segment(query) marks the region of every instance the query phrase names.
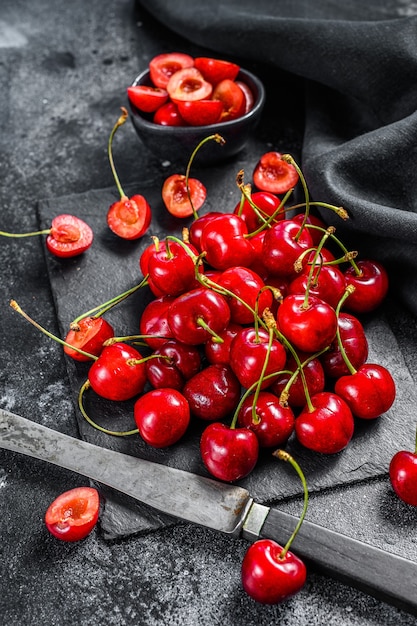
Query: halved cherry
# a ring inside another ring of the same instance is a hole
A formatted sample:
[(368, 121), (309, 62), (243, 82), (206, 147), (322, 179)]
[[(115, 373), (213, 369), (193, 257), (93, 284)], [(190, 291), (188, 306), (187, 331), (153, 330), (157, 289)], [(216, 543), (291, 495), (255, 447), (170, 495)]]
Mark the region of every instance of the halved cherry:
[(219, 100), (202, 99), (202, 100), (178, 101), (178, 110), (181, 116), (186, 122), (192, 126), (201, 126), (214, 124), (219, 121), (223, 112), (223, 103)]
[(123, 238), (129, 240), (133, 240), (142, 236), (147, 230), (150, 224), (152, 215), (150, 205), (142, 195), (137, 194), (129, 198), (123, 195), (121, 199), (112, 204), (109, 209), (107, 215), (107, 222), (109, 227), (114, 233)]
[(160, 125), (165, 126), (182, 126), (186, 125), (185, 121), (182, 117), (179, 112), (178, 107), (174, 102), (169, 101), (164, 104), (155, 111), (153, 118), (153, 122)]
[(245, 96), (245, 110), (244, 112), (245, 114), (252, 110), (255, 100), (254, 95), (252, 91), (248, 85), (244, 82), (239, 80), (235, 80), (236, 84), (240, 87), (243, 92)]
[(177, 217), (190, 217), (193, 213), (193, 206), (195, 211), (199, 210), (205, 201), (207, 193), (205, 186), (198, 179), (192, 178), (188, 178), (188, 186), (191, 197), (191, 203), (188, 195), (185, 175), (177, 174), (173, 174), (166, 179), (162, 188), (162, 197), (168, 212)]
[(98, 520), (100, 505), (100, 498), (97, 490), (89, 487), (78, 487), (63, 493), (56, 498), (48, 508), (45, 514), (45, 523), (48, 530), (54, 537), (67, 542), (74, 542), (85, 538), (94, 528)]
[(192, 67), (194, 64), (194, 59), (190, 55), (178, 52), (171, 53), (163, 53), (152, 58), (149, 64), (150, 77), (154, 85), (157, 87), (165, 89), (171, 76), (176, 72), (187, 67)]
[(169, 97), (167, 91), (163, 89), (146, 85), (135, 85), (127, 88), (127, 93), (130, 103), (141, 111), (148, 113), (154, 112), (161, 106), (166, 103)]
[(212, 99), (222, 101), (224, 109), (221, 118), (222, 121), (233, 120), (243, 115), (246, 107), (246, 98), (241, 88), (233, 81), (229, 79), (225, 79), (218, 83), (213, 92)]
[(113, 327), (102, 317), (87, 316), (78, 321), (76, 324), (72, 325), (65, 338), (66, 343), (75, 347), (73, 348), (64, 345), (64, 352), (69, 356), (75, 360), (84, 362), (91, 359), (77, 350), (80, 349), (94, 356), (99, 356), (104, 347), (103, 345), (106, 340), (112, 338), (114, 335)]
[(212, 96), (213, 89), (212, 85), (207, 81), (204, 78), (197, 68), (193, 67), (189, 67), (181, 70), (172, 75), (166, 87), (169, 95), (174, 102), (182, 101), (208, 99)]
[(253, 174), (253, 181), (255, 185), (259, 190), (268, 191), (277, 194), (284, 194), (296, 185), (299, 179), (298, 172), (292, 164), (285, 161), (281, 158), (282, 154), (273, 150), (262, 155), (255, 167)]
[(46, 239), (46, 246), (49, 251), (57, 257), (66, 258), (75, 256), (80, 254), (87, 250), (91, 245), (93, 240), (93, 232), (89, 225), (78, 217), (67, 214), (61, 214), (52, 219), (50, 231)]
[(240, 70), (240, 66), (232, 62), (208, 57), (196, 57), (194, 60), (195, 67), (201, 72), (205, 79), (213, 85), (217, 85), (221, 80), (226, 79), (235, 80)]

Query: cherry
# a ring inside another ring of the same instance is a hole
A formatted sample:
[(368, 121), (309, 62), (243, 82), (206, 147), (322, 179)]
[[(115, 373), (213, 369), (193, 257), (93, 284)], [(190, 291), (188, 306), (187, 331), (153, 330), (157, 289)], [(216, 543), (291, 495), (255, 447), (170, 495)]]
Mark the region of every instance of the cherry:
[[(338, 315), (338, 331), (345, 354), (353, 367), (356, 368), (364, 364), (368, 356), (368, 341), (362, 324), (358, 318), (346, 312), (342, 311)], [(329, 350), (325, 352), (321, 355), (321, 361), (326, 375), (333, 378), (337, 378), (350, 373), (340, 348), (338, 340), (336, 338), (330, 346)]]
[(244, 94), (245, 98), (245, 107), (244, 114), (245, 114), (251, 111), (254, 105), (254, 100), (255, 102), (254, 96), (252, 91), (248, 85), (242, 81), (238, 80), (235, 80), (236, 84), (240, 87)]
[(229, 291), (234, 295), (227, 296), (227, 299), (231, 314), (231, 322), (239, 324), (248, 324), (253, 323), (255, 308), (257, 307), (258, 314), (261, 315), (265, 309), (272, 307), (273, 295), (270, 289), (265, 289), (265, 284), (261, 277), (249, 268), (238, 266), (234, 266), (224, 271), (215, 281), (217, 285)]
[(304, 222), (311, 236), (314, 246), (318, 246), (321, 240), (323, 233), (326, 229), (326, 225), (324, 221), (320, 218), (310, 212), (306, 218), (304, 213), (299, 213), (292, 217), (291, 219), (297, 222), (301, 226)]
[(104, 342), (114, 336), (114, 331), (112, 326), (102, 317), (87, 316), (72, 324), (65, 338), (65, 342), (71, 345), (64, 345), (64, 352), (70, 357), (78, 361), (87, 361), (91, 358), (79, 351), (86, 352), (93, 356), (97, 356), (102, 352)]
[(241, 324), (229, 323), (226, 328), (218, 333), (218, 337), (222, 341), (216, 341), (215, 338), (210, 338), (204, 345), (204, 351), (207, 361), (212, 364), (229, 364), (230, 360), (230, 349), (232, 341), (242, 328)]
[(214, 124), (220, 121), (224, 110), (223, 102), (219, 100), (207, 99), (203, 99), (201, 100), (178, 101), (177, 105), (179, 114), (185, 122), (191, 126), (202, 126)]
[(249, 240), (244, 237), (248, 234), (247, 226), (242, 218), (234, 214), (223, 214), (213, 217), (207, 221), (202, 231), (200, 239), (201, 250), (205, 253), (205, 257), (208, 264), (217, 269), (224, 270), (234, 266), (239, 266), (250, 267), (253, 255), (253, 249)]
[(201, 73), (205, 79), (213, 85), (217, 85), (221, 81), (225, 79), (235, 80), (240, 70), (240, 66), (235, 63), (229, 61), (207, 57), (196, 57), (194, 60), (194, 65)]
[(183, 174), (171, 174), (164, 182), (162, 188), (162, 198), (165, 206), (169, 213), (177, 217), (182, 218), (191, 216), (194, 212), (199, 210), (204, 203), (207, 195), (207, 190), (203, 183), (199, 180), (195, 178), (188, 178)]
[(213, 476), (220, 480), (231, 482), (238, 480), (248, 475), (254, 468), (258, 460), (259, 446), (257, 437), (252, 430), (245, 428), (232, 428), (220, 422), (213, 422), (203, 431), (200, 442), (201, 457), (206, 468)]
[(219, 364), (211, 364), (206, 367), (197, 373), (186, 382), (182, 391), (189, 403), (192, 414), (201, 419), (209, 421), (220, 420), (228, 416), (229, 413), (234, 410), (239, 400), (241, 388), (238, 380), (229, 365)]
[(242, 116), (244, 114), (246, 107), (246, 99), (244, 93), (237, 83), (233, 80), (225, 78), (216, 85), (212, 94), (212, 99), (215, 101), (220, 101), (222, 105), (221, 121), (223, 122), (232, 120)]
[[(150, 252), (147, 263), (148, 267), (149, 280), (153, 287), (160, 293), (164, 295), (176, 296), (198, 285), (196, 278), (196, 263), (198, 252), (192, 246), (168, 237), (164, 246), (156, 248)], [(199, 271), (203, 270), (202, 264), (199, 264)]]
[(373, 260), (363, 259), (350, 266), (345, 272), (346, 285), (352, 284), (355, 289), (346, 302), (346, 308), (353, 313), (367, 313), (376, 309), (383, 301), (388, 291), (389, 283), (387, 272), (381, 264)]
[(122, 401), (130, 399), (142, 392), (146, 383), (146, 369), (141, 354), (134, 348), (122, 342), (117, 342), (105, 347), (98, 358), (91, 366), (88, 373), (88, 380), (91, 387), (99, 396), (106, 399), (116, 401)]
[(177, 389), (164, 388), (148, 391), (137, 399), (134, 406), (134, 417), (139, 433), (146, 443), (155, 448), (163, 448), (168, 447), (178, 442), (184, 435), (188, 427), (190, 420), (190, 412), (188, 403), (184, 396)]
[[(270, 390), (279, 397), (284, 391), (285, 395), (282, 399), (294, 408), (299, 407), (304, 407), (307, 401), (304, 385), (300, 374), (293, 375), (296, 371), (298, 367), (293, 355), (289, 354), (284, 370), (273, 383)], [(299, 353), (298, 357), (302, 365), (306, 384), (310, 396), (323, 391), (326, 383), (324, 371), (319, 358), (308, 358), (306, 354)]]
[(334, 454), (346, 448), (354, 433), (354, 420), (350, 408), (344, 400), (334, 393), (323, 391), (312, 396), (309, 402), (296, 419), (295, 426), (295, 433), (300, 443), (307, 448), (322, 454)]
[(195, 67), (187, 67), (172, 74), (166, 86), (166, 89), (171, 99), (175, 102), (207, 99), (211, 97), (213, 90), (212, 84), (206, 81), (200, 71)]
[[(273, 383), (274, 377), (270, 376), (275, 373), (277, 378), (285, 363), (286, 359), (286, 353), (282, 344), (276, 339), (270, 340), (270, 333), (263, 328), (247, 327), (241, 330), (232, 341), (230, 351), (230, 365), (244, 388), (248, 389), (262, 377), (261, 388), (264, 389)], [(267, 364), (265, 369), (265, 362), (267, 358)]]
[(149, 63), (149, 70), (152, 83), (157, 87), (165, 89), (172, 75), (180, 70), (194, 65), (194, 58), (187, 54), (178, 52), (174, 52), (170, 53), (164, 53), (154, 56)]
[(167, 318), (173, 336), (179, 341), (193, 345), (204, 344), (211, 336), (215, 336), (226, 328), (230, 320), (230, 309), (225, 298), (221, 295), (205, 287), (197, 287), (175, 298), (169, 308)]
[(174, 338), (168, 320), (168, 312), (171, 305), (176, 298), (172, 296), (161, 296), (151, 301), (147, 304), (140, 317), (139, 328), (141, 335), (145, 336), (147, 343), (152, 349), (156, 349), (162, 346), (167, 339)]
[(234, 209), (234, 213), (242, 217), (247, 225), (249, 232), (255, 231), (263, 225), (267, 219), (274, 215), (274, 221), (284, 219), (284, 211), (279, 211), (281, 204), (281, 200), (274, 194), (264, 191), (258, 191), (250, 195), (251, 203), (247, 198), (243, 197), (241, 202), (238, 203)]
[(310, 276), (310, 269), (307, 265), (298, 277), (292, 280), (288, 287), (288, 294), (304, 294), (308, 287), (310, 295), (315, 295), (329, 304), (335, 309), (345, 290), (345, 279), (343, 273), (336, 266), (324, 265), (315, 267), (311, 281)]
[(153, 117), (153, 122), (160, 125), (165, 126), (182, 126), (186, 125), (184, 120), (181, 116), (179, 112), (178, 106), (173, 102), (169, 101), (157, 109)]
[(221, 212), (212, 211), (200, 216), (191, 223), (189, 230), (189, 240), (192, 245), (200, 252), (202, 252), (201, 243), (201, 235), (205, 225), (210, 222), (211, 218), (223, 215)]
[(416, 438), (415, 449), (413, 452), (405, 450), (398, 451), (392, 458), (389, 467), (389, 478), (393, 489), (397, 496), (404, 502), (412, 506), (417, 506), (417, 440)]
[(10, 238), (21, 238), (39, 235), (47, 235), (46, 240), (46, 246), (49, 252), (55, 256), (62, 258), (67, 258), (79, 255), (86, 251), (92, 244), (94, 235), (92, 230), (88, 224), (76, 216), (67, 214), (62, 214), (53, 218), (50, 229), (25, 233), (11, 233), (0, 230), (0, 236), (4, 236)]
[[(267, 230), (263, 242), (263, 247), (264, 263), (268, 271), (273, 275), (277, 275), (286, 278), (294, 278), (296, 275), (294, 264), (302, 253), (313, 246), (311, 236), (307, 228), (301, 228), (297, 222), (289, 219), (285, 219), (276, 223), (273, 227)], [(304, 257), (304, 265), (308, 262)]]
[(94, 488), (82, 486), (74, 488), (59, 495), (48, 507), (45, 514), (45, 524), (49, 532), (58, 539), (68, 542), (74, 542), (84, 539), (93, 530), (97, 523), (100, 509), (100, 499), (98, 491)]
[(380, 365), (365, 363), (356, 370), (352, 369), (352, 373), (341, 377), (335, 383), (335, 391), (349, 406), (352, 412), (356, 417), (364, 419), (374, 419), (389, 410), (395, 400), (396, 392), (396, 387), (392, 376), (386, 368)]
[(196, 347), (184, 344), (172, 339), (164, 342), (162, 346), (153, 352), (153, 357), (161, 357), (147, 360), (145, 365), (147, 378), (150, 384), (155, 388), (165, 387), (182, 390), (186, 381), (194, 376), (201, 369), (201, 360), (200, 353)]
[(278, 450), (272, 454), (280, 459), (290, 462), (298, 474), (303, 484), (304, 496), (303, 511), (292, 534), (284, 547), (269, 539), (261, 539), (252, 544), (246, 552), (241, 567), (241, 577), (243, 589), (255, 601), (265, 604), (277, 604), (289, 598), (299, 591), (305, 584), (307, 573), (305, 563), (289, 550), (304, 520), (308, 506), (308, 491), (305, 477), (300, 467), (293, 457), (283, 450)]
[(337, 328), (337, 317), (334, 309), (327, 303), (313, 295), (309, 295), (307, 300), (303, 294), (293, 294), (285, 297), (278, 309), (278, 324), (281, 331), (290, 343), (299, 350), (308, 353), (318, 352), (329, 346), (336, 336)]
[(169, 97), (168, 92), (164, 89), (157, 87), (145, 85), (136, 85), (127, 87), (127, 92), (128, 98), (131, 104), (142, 112), (149, 113), (155, 112), (159, 108), (166, 103)]
[(284, 194), (296, 185), (299, 179), (299, 175), (293, 164), (286, 161), (281, 153), (274, 151), (270, 151), (262, 155), (256, 165), (253, 172), (253, 181), (257, 189), (270, 192), (276, 194)]
[(152, 215), (150, 206), (144, 197), (138, 193), (130, 198), (127, 197), (122, 188), (114, 164), (112, 152), (112, 144), (114, 135), (118, 128), (126, 122), (128, 115), (127, 109), (121, 107), (122, 113), (111, 131), (108, 143), (108, 154), (111, 170), (121, 199), (113, 203), (109, 208), (107, 214), (107, 222), (109, 227), (115, 234), (124, 239), (131, 240), (137, 239), (144, 235), (148, 229), (150, 225)]
[(285, 445), (290, 436), (294, 432), (295, 420), (294, 413), (290, 407), (282, 405), (276, 395), (268, 391), (261, 391), (257, 396), (249, 395), (245, 398), (240, 406), (237, 419), (239, 426), (250, 428), (257, 436), (260, 447), (267, 448), (281, 446)]

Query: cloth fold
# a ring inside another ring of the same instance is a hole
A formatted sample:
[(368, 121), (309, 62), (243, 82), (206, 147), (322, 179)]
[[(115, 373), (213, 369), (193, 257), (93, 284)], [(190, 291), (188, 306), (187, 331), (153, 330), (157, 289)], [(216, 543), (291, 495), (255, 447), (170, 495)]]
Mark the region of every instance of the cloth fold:
[[(335, 223), (343, 238), (352, 233), (362, 256), (373, 256), (385, 262), (391, 275), (393, 288), (413, 313), (417, 313), (417, 108), (417, 6), (410, 1), (396, 0), (363, 4), (356, 0), (342, 4), (329, 0), (308, 1), (258, 0), (231, 0), (223, 4), (210, 0), (199, 6), (187, 0), (155, 0), (151, 3), (138, 3), (168, 28), (195, 44), (213, 51), (213, 56), (231, 56), (264, 65), (271, 77), (267, 92), (268, 98), (276, 102), (281, 115), (285, 115), (285, 96), (280, 89), (278, 69), (305, 82), (305, 122), (300, 163), (313, 198), (344, 206), (351, 218), (345, 223)], [(279, 137), (273, 137), (274, 149), (280, 150)]]

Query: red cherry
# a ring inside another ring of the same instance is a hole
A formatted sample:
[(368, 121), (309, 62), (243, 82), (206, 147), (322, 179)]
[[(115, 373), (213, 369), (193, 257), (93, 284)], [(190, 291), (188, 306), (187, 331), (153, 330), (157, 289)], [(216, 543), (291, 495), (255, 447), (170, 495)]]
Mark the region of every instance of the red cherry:
[[(354, 316), (341, 310), (338, 316), (338, 328), (342, 344), (347, 357), (352, 366), (356, 369), (365, 363), (368, 356), (368, 341), (362, 323)], [(326, 375), (333, 378), (337, 378), (350, 373), (349, 369), (342, 355), (336, 338), (332, 343), (330, 349), (322, 354), (320, 358)]]
[(296, 594), (305, 584), (307, 574), (305, 565), (299, 558), (290, 551), (285, 552), (285, 556), (281, 556), (284, 548), (270, 539), (261, 539), (252, 544), (246, 552), (242, 563), (241, 574), (243, 588), (248, 595), (256, 601), (263, 604), (277, 604)]
[(356, 273), (354, 267), (350, 266), (345, 272), (346, 285), (352, 284), (356, 289), (347, 299), (345, 303), (345, 308), (354, 313), (367, 313), (376, 309), (383, 301), (388, 291), (389, 283), (387, 272), (381, 264), (375, 261), (365, 259), (357, 262), (356, 264), (361, 274)]
[[(263, 247), (264, 263), (268, 271), (273, 275), (277, 275), (286, 278), (294, 278), (296, 275), (294, 264), (302, 253), (307, 249), (312, 247), (312, 240), (308, 230), (304, 227), (300, 232), (300, 227), (298, 223), (292, 220), (285, 219), (277, 223), (271, 228), (266, 231), (263, 243)], [(303, 264), (307, 263), (306, 257)]]
[(277, 194), (284, 194), (295, 186), (300, 178), (294, 165), (283, 160), (280, 152), (272, 151), (262, 155), (256, 165), (253, 172), (253, 180), (257, 189)]
[(248, 475), (254, 468), (257, 462), (259, 449), (258, 441), (254, 432), (246, 428), (231, 428), (219, 422), (213, 422), (203, 431), (200, 443), (201, 456), (204, 464), (208, 471), (219, 480), (230, 482), (238, 480)]
[[(324, 371), (320, 361), (317, 357), (309, 360), (303, 368), (303, 370), (308, 391), (311, 396), (324, 390), (326, 381)], [(302, 380), (300, 374), (297, 374), (288, 391), (287, 403), (292, 407), (304, 407), (307, 401)], [(274, 394), (280, 397), (292, 374), (286, 373), (282, 373), (272, 385), (271, 390)], [(294, 373), (297, 368), (297, 365), (293, 356), (289, 355), (286, 363), (284, 369)], [(305, 361), (308, 356), (300, 353), (298, 356), (301, 362)]]
[(181, 126), (185, 126), (185, 120), (181, 116), (179, 112), (178, 107), (173, 101), (169, 101), (157, 109), (153, 117), (153, 122), (160, 125), (165, 126), (172, 126), (176, 127)]
[(203, 215), (199, 215), (198, 218), (193, 221), (189, 229), (189, 240), (192, 245), (200, 252), (202, 251), (201, 246), (201, 235), (204, 228), (207, 223), (214, 217), (220, 216), (223, 214), (220, 212), (216, 212), (212, 211), (214, 212), (209, 212)]
[(188, 403), (184, 397), (178, 390), (166, 388), (162, 388), (149, 391), (138, 398), (135, 403), (134, 408), (134, 417), (139, 433), (146, 443), (155, 448), (163, 448), (168, 447), (178, 442), (184, 435), (188, 427), (190, 420), (190, 413)]
[(211, 421), (220, 420), (228, 416), (235, 408), (239, 400), (241, 388), (238, 379), (228, 365), (218, 364), (212, 364), (197, 373), (186, 382), (183, 389), (183, 393), (189, 402), (191, 413), (197, 417), (204, 420)]
[(162, 53), (152, 58), (149, 64), (150, 77), (153, 84), (158, 87), (165, 89), (172, 75), (180, 70), (194, 65), (194, 59), (189, 55), (177, 52), (171, 53)]
[(79, 218), (75, 216), (67, 214), (61, 214), (52, 219), (50, 231), (46, 239), (46, 246), (49, 252), (58, 257), (67, 258), (79, 255), (86, 251), (91, 245), (93, 241), (93, 232), (89, 225)]
[(277, 320), (280, 329), (290, 343), (297, 349), (307, 353), (313, 353), (318, 352), (330, 345), (336, 336), (337, 328), (337, 317), (334, 309), (328, 304), (319, 298), (313, 296), (309, 296), (307, 306), (305, 306), (305, 298), (303, 294), (287, 295), (279, 306)]
[(293, 411), (289, 408), (281, 405), (276, 395), (268, 391), (261, 391), (256, 401), (255, 410), (255, 417), (253, 410), (253, 395), (249, 395), (243, 402), (238, 413), (238, 423), (240, 426), (250, 428), (257, 436), (260, 447), (264, 448), (284, 446), (294, 430), (295, 420)]
[(221, 116), (223, 112), (223, 103), (220, 101), (209, 99), (204, 99), (202, 100), (178, 101), (177, 105), (179, 113), (183, 120), (188, 124), (192, 126), (202, 126), (214, 124), (220, 121)]
[(232, 341), (230, 351), (230, 365), (244, 388), (248, 389), (260, 379), (265, 360), (268, 356), (268, 363), (265, 371), (265, 378), (261, 384), (261, 388), (264, 389), (273, 383), (275, 377), (267, 378), (266, 377), (276, 372), (276, 378), (285, 365), (286, 357), (285, 349), (279, 341), (275, 339), (272, 342), (271, 349), (268, 355), (269, 333), (262, 328), (256, 329), (252, 327), (248, 327), (242, 329)]
[(212, 94), (213, 100), (222, 102), (221, 122), (228, 121), (238, 118), (244, 114), (246, 107), (246, 100), (245, 95), (242, 90), (236, 82), (227, 78), (221, 81), (216, 85)]
[(356, 372), (342, 377), (337, 380), (335, 384), (335, 393), (342, 397), (349, 406), (353, 414), (357, 417), (364, 419), (374, 419), (389, 410), (395, 400), (396, 392), (396, 388), (395, 383), (391, 374), (385, 367), (375, 364), (365, 363), (358, 368)]
[(253, 109), (255, 99), (252, 91), (248, 85), (242, 81), (238, 80), (235, 80), (236, 84), (240, 87), (244, 94), (245, 98), (245, 106), (244, 115)]
[[(207, 195), (206, 187), (198, 179), (190, 178), (187, 180), (185, 175), (179, 174), (173, 174), (164, 181), (162, 189), (162, 198), (165, 206), (170, 214), (180, 218), (188, 217), (193, 215), (194, 211), (198, 211), (204, 203)], [(191, 202), (188, 194), (189, 193), (191, 197)], [(188, 192), (187, 189), (187, 183), (188, 181)]]
[(141, 354), (134, 348), (124, 343), (118, 342), (105, 347), (98, 358), (91, 366), (88, 375), (88, 379), (93, 390), (100, 396), (109, 400), (122, 401), (130, 399), (142, 392), (146, 383), (146, 371), (144, 363), (133, 363), (142, 359)]
[(404, 502), (412, 506), (417, 506), (417, 456), (416, 452), (401, 450), (396, 453), (391, 460), (389, 467), (389, 476), (392, 487), (399, 498)]
[(74, 542), (85, 538), (93, 529), (97, 523), (100, 509), (100, 499), (98, 491), (93, 488), (83, 486), (74, 488), (59, 495), (50, 505), (46, 511), (45, 516), (45, 524), (49, 532), (58, 539), (68, 542)]
[[(97, 317), (86, 316), (73, 325), (65, 337), (65, 342), (92, 355), (97, 356), (102, 352), (104, 342), (114, 336), (114, 331), (112, 326), (101, 316)], [(73, 359), (79, 361), (90, 361), (89, 357), (82, 354), (77, 350), (64, 345), (64, 352)]]
[(310, 266), (306, 266), (301, 274), (296, 278), (291, 281), (288, 287), (288, 294), (305, 294), (308, 287), (309, 294), (317, 296), (329, 304), (334, 308), (336, 308), (345, 291), (346, 285), (343, 273), (335, 266), (324, 265), (319, 268), (315, 268), (311, 282), (309, 277), (310, 271)]
[(354, 432), (354, 420), (350, 409), (346, 402), (334, 393), (323, 391), (311, 397), (312, 408), (305, 407), (296, 419), (295, 430), (297, 438), (302, 445), (316, 452), (324, 454), (334, 454), (341, 451), (349, 444)]
[(229, 364), (230, 360), (230, 349), (232, 341), (237, 334), (242, 328), (242, 326), (238, 324), (230, 323), (224, 330), (218, 333), (218, 337), (222, 340), (220, 342), (215, 340), (212, 338), (207, 341), (204, 345), (205, 356), (210, 364)]
[(193, 67), (187, 67), (176, 72), (171, 76), (166, 87), (166, 89), (171, 99), (177, 103), (180, 101), (186, 101), (207, 99), (211, 97), (213, 91), (213, 87), (209, 82), (205, 80), (203, 76), (197, 68)]
[[(318, 217), (310, 213), (309, 213), (306, 220), (307, 228), (311, 236), (314, 246), (318, 246), (320, 243), (324, 233), (327, 227), (324, 221)], [(300, 213), (292, 217), (293, 220), (297, 222), (300, 226), (304, 221), (305, 216), (304, 213)], [(308, 228), (308, 224), (314, 226), (319, 228)]]
[(224, 270), (234, 266), (239, 266), (250, 267), (253, 255), (253, 249), (249, 240), (244, 237), (248, 234), (246, 225), (242, 218), (233, 214), (223, 214), (213, 217), (207, 221), (201, 233), (200, 242), (201, 248), (206, 254), (206, 260), (208, 264), (217, 269)]
[(253, 232), (262, 226), (265, 220), (275, 214), (274, 221), (283, 219), (285, 215), (284, 211), (277, 212), (280, 206), (281, 200), (276, 195), (269, 192), (261, 191), (251, 194), (251, 200), (256, 206), (256, 211), (246, 198), (243, 203), (239, 202), (234, 209), (234, 213), (238, 215), (244, 219), (249, 232)]
[(249, 268), (238, 266), (234, 266), (224, 271), (216, 280), (216, 284), (233, 293), (235, 296), (226, 296), (229, 306), (231, 314), (231, 322), (239, 324), (248, 324), (253, 323), (255, 306), (258, 302), (258, 314), (261, 316), (266, 307), (270, 308), (272, 306), (273, 296), (271, 290), (265, 289), (265, 284), (261, 277)]
[(143, 236), (149, 228), (152, 216), (150, 206), (144, 196), (137, 194), (129, 198), (124, 195), (117, 201), (110, 206), (107, 215), (107, 222), (109, 227), (115, 234), (124, 239), (129, 240), (134, 240)]
[(201, 364), (201, 360), (200, 353), (196, 347), (187, 345), (172, 339), (166, 341), (161, 347), (154, 351), (152, 358), (146, 361), (146, 372), (149, 383), (155, 388), (162, 388), (164, 387), (182, 390), (186, 381), (192, 377), (200, 370)]
[[(195, 259), (198, 254), (197, 250), (191, 246), (174, 241), (166, 242), (165, 246), (156, 248), (149, 254), (148, 261), (148, 266), (149, 280), (159, 293), (165, 295), (176, 296), (188, 290), (197, 286)], [(199, 270), (203, 271), (203, 266), (200, 265)]]
[(155, 112), (160, 107), (167, 102), (169, 96), (166, 90), (156, 87), (145, 85), (135, 85), (127, 88), (127, 92), (128, 98), (131, 104), (141, 111), (147, 113)]
[(240, 70), (240, 66), (232, 62), (224, 60), (207, 57), (196, 57), (194, 60), (194, 65), (201, 73), (207, 81), (214, 85), (218, 84), (221, 80), (226, 79), (235, 80)]
[(168, 311), (168, 324), (174, 337), (179, 341), (193, 345), (203, 344), (213, 335), (223, 331), (227, 326), (230, 320), (230, 310), (225, 298), (221, 295), (205, 287), (199, 287), (181, 295), (175, 298)]
[(174, 338), (168, 322), (168, 311), (175, 298), (171, 296), (162, 296), (151, 301), (147, 304), (141, 315), (139, 326), (140, 334), (147, 336), (146, 341), (149, 346), (153, 349), (157, 349), (163, 345), (167, 339)]

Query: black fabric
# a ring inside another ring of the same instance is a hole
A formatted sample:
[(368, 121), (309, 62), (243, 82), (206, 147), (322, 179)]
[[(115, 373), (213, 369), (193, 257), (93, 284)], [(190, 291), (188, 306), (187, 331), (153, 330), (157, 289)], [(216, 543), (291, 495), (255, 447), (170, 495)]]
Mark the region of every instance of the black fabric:
[(286, 94), (280, 88), (280, 71), (288, 73), (303, 83), (305, 96), (305, 117), (300, 161), (313, 199), (343, 205), (351, 217), (346, 223), (334, 222), (341, 236), (350, 238), (362, 255), (380, 258), (388, 267), (393, 288), (413, 313), (417, 313), (417, 68), (417, 15), (410, 0), (366, 3), (356, 0), (341, 3), (336, 0), (233, 0), (223, 3), (212, 0), (199, 4), (185, 0), (153, 0), (152, 3), (140, 2), (146, 10), (167, 27), (193, 43), (213, 51), (213, 55), (237, 57), (262, 64), (278, 77), (275, 86), (272, 80), (267, 93), (269, 101), (276, 101), (277, 113), (285, 117)]

